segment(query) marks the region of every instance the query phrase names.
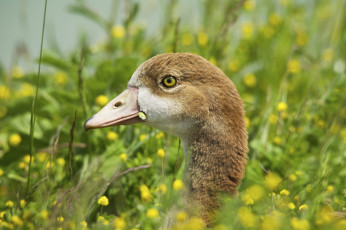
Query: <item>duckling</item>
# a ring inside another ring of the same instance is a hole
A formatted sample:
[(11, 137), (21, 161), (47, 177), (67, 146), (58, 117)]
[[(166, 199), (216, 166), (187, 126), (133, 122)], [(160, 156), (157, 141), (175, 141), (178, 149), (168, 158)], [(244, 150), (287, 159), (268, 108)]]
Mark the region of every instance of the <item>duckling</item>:
[(221, 70), (200, 56), (189, 53), (169, 53), (155, 56), (140, 65), (132, 76), (125, 91), (111, 101), (95, 115), (85, 122), (85, 130), (118, 125), (126, 125), (140, 122), (156, 128), (179, 138), (183, 146), (186, 162), (186, 172), (184, 182), (187, 189), (186, 204), (190, 207), (198, 207), (201, 218), (208, 224), (212, 222), (213, 212), (221, 206), (217, 196), (223, 193), (236, 194), (245, 170), (248, 149), (247, 140), (247, 133), (244, 117), (244, 105), (234, 84)]

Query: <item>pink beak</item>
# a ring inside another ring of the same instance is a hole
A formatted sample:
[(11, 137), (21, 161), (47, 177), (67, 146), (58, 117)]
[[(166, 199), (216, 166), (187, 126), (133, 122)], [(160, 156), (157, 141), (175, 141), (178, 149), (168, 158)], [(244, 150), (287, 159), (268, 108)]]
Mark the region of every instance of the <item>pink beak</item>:
[(111, 101), (92, 117), (85, 122), (84, 127), (85, 130), (108, 127), (111, 126), (124, 125), (136, 123), (143, 121), (138, 117), (139, 109), (137, 101), (137, 93), (138, 89), (134, 87), (130, 87), (127, 89), (118, 96)]

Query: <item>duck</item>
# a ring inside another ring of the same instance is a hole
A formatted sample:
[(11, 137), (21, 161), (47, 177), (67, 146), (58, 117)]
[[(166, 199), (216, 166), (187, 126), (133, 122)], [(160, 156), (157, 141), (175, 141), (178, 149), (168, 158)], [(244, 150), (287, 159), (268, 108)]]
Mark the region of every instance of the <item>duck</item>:
[(157, 55), (149, 59), (139, 66), (130, 79), (126, 90), (112, 100), (97, 113), (85, 122), (85, 130), (138, 123), (148, 125), (179, 138), (183, 147), (185, 158), (184, 184), (186, 189), (185, 202), (188, 208), (196, 210), (207, 225), (212, 224), (215, 213), (222, 206), (219, 196), (224, 193), (233, 195), (237, 195), (237, 188), (244, 175), (247, 158), (248, 146), (244, 104), (233, 82), (217, 67), (199, 55), (188, 53), (167, 53)]

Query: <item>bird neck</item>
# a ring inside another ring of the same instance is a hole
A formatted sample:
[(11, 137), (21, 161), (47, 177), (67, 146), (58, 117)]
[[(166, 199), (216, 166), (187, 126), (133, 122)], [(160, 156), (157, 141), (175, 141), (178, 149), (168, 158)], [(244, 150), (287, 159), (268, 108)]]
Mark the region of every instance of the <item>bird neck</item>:
[(190, 203), (199, 205), (202, 217), (207, 223), (211, 211), (219, 207), (219, 203), (216, 196), (224, 192), (232, 194), (236, 194), (236, 188), (239, 184), (244, 174), (248, 148), (247, 147), (247, 135), (243, 118), (237, 123), (219, 120), (221, 119), (215, 119), (205, 123), (184, 143), (184, 149), (187, 158), (186, 165), (186, 183), (189, 195), (187, 197)]

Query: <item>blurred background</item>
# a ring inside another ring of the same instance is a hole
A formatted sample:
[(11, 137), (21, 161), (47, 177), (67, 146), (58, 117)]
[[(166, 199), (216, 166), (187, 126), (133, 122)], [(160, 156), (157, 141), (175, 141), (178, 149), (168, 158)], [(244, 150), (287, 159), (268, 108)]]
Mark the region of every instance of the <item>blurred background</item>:
[[(346, 133), (346, 110), (345, 43), (346, 1), (300, 0), (202, 0), (181, 1), (167, 0), (48, 1), (44, 39), (41, 41), (45, 1), (2, 0), (0, 7), (0, 228), (9, 229), (78, 229), (158, 229), (173, 207), (177, 210), (173, 229), (249, 229), (274, 230), (345, 229)], [(225, 205), (217, 214), (214, 226), (206, 227), (198, 216), (192, 216), (184, 211), (183, 192), (184, 157), (178, 139), (144, 125), (113, 127), (85, 132), (83, 126), (85, 121), (126, 88), (127, 82), (140, 64), (158, 54), (168, 52), (191, 52), (202, 56), (221, 69), (235, 84), (245, 104), (249, 146), (249, 157), (245, 176), (236, 197), (222, 197)], [(40, 47), (42, 43), (44, 51), (40, 62)], [(38, 79), (38, 66), (41, 62), (41, 73)], [(32, 114), (36, 123), (30, 127)]]

